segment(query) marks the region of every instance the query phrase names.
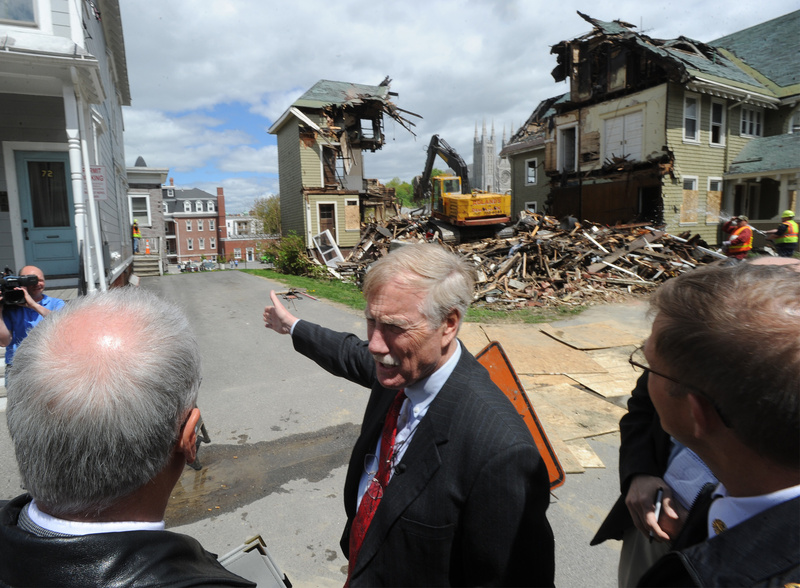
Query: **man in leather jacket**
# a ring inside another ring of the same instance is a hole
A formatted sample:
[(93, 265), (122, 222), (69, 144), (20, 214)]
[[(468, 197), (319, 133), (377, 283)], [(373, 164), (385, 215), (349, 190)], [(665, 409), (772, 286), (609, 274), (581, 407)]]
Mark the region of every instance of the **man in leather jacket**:
[(164, 530), (164, 515), (171, 492), (186, 465), (196, 456), (196, 432), (200, 416), (195, 404), (200, 383), (200, 352), (182, 311), (147, 292), (128, 287), (77, 299), (33, 329), (15, 354), (15, 365), (26, 377), (13, 379), (7, 393), (7, 422), (22, 480), (28, 492), (6, 504), (0, 512), (0, 586), (251, 586), (255, 585), (229, 572), (193, 538)]

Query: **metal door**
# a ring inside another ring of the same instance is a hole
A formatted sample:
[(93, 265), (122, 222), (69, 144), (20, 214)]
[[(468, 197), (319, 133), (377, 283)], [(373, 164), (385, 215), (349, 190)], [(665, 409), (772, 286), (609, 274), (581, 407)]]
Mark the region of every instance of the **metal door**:
[(79, 260), (75, 227), (68, 154), (56, 152), (20, 152), (15, 153), (21, 215), (26, 264), (38, 266), (45, 275), (77, 275), (79, 268)]

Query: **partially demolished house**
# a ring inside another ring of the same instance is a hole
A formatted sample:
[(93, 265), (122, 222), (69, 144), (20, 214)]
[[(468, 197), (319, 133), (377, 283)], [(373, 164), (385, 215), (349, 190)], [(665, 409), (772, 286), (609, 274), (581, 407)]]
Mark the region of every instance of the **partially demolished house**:
[(401, 110), (390, 101), (389, 77), (376, 86), (321, 80), (294, 102), (270, 128), (269, 133), (277, 135), (278, 144), (282, 231), (284, 235), (293, 232), (304, 237), (307, 248), (314, 248), (315, 237), (330, 230), (332, 243), (325, 237), (316, 238), (328, 249), (332, 244), (346, 249), (359, 244), (361, 220), (383, 220), (385, 208), (393, 203), (393, 192), (374, 180), (364, 179), (363, 152), (380, 150), (384, 144), (383, 116), (388, 115), (409, 130), (413, 124), (401, 115)]
[(706, 44), (683, 37), (660, 41), (634, 31), (634, 26), (620, 21), (605, 22), (577, 13), (594, 27), (589, 34), (553, 46), (558, 63), (552, 74), (556, 81), (569, 80), (569, 93), (543, 102), (508, 144), (502, 153), (511, 157), (515, 189), (524, 188), (515, 199), (515, 209), (533, 200), (557, 218), (569, 214), (603, 223), (646, 221), (664, 225), (673, 233), (691, 230), (710, 242), (717, 242), (719, 222), (731, 214), (746, 214), (756, 227), (770, 228), (778, 222), (782, 209), (797, 209), (797, 187), (800, 170), (800, 34), (800, 10)]

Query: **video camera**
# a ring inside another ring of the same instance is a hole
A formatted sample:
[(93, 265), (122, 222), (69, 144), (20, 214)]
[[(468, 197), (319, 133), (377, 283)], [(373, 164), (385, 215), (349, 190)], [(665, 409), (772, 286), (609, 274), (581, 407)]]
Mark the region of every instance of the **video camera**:
[(21, 276), (9, 275), (5, 275), (0, 278), (0, 293), (2, 296), (2, 303), (6, 305), (25, 305), (25, 299), (24, 292), (15, 289), (19, 287), (31, 287), (38, 284), (38, 276), (34, 275), (25, 275)]

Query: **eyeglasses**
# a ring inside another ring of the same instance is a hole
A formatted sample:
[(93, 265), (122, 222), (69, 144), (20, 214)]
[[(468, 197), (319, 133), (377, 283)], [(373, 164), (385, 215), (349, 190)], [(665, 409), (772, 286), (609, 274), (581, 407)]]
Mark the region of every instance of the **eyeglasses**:
[(675, 378), (654, 370), (650, 366), (648, 361), (643, 351), (643, 346), (638, 346), (631, 354), (628, 360), (635, 371), (647, 371), (681, 386), (686, 387), (696, 394), (700, 396), (710, 403), (719, 416), (723, 424), (728, 428), (732, 428), (728, 420), (723, 414), (715, 400), (706, 393), (695, 386), (682, 382)]

